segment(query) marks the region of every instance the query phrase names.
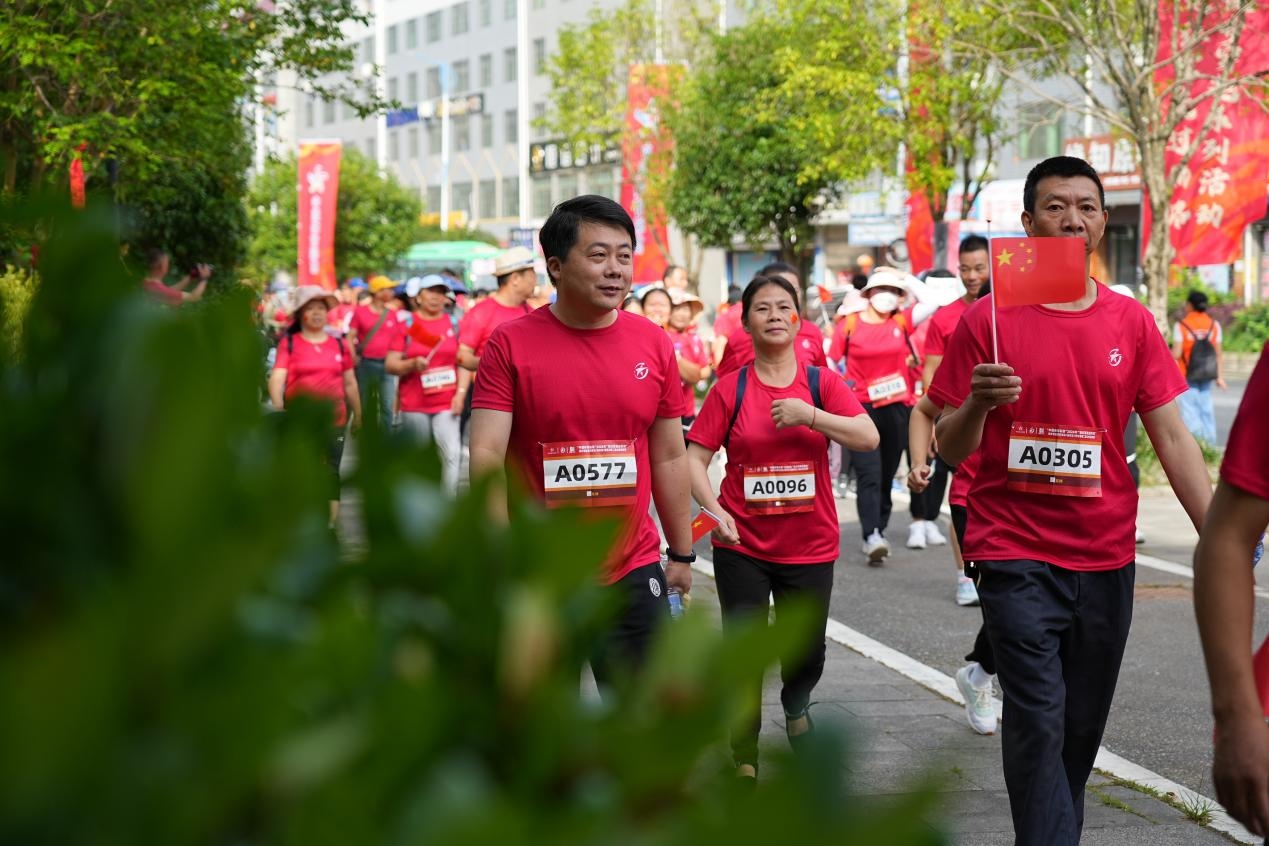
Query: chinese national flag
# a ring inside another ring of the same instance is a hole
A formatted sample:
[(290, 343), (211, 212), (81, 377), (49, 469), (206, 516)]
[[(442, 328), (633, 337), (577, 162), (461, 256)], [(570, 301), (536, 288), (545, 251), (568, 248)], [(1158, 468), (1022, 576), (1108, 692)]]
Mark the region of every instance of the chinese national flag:
[(412, 323), (408, 331), (411, 338), (420, 344), (426, 347), (433, 347), (443, 340), (441, 337), (431, 333), (418, 322)]
[(695, 543), (719, 525), (719, 520), (711, 513), (703, 509), (691, 523), (692, 535), (692, 542)]
[(996, 238), (991, 240), (992, 270), (991, 286), (997, 307), (1072, 302), (1084, 295), (1087, 275), (1084, 239), (1071, 237)]

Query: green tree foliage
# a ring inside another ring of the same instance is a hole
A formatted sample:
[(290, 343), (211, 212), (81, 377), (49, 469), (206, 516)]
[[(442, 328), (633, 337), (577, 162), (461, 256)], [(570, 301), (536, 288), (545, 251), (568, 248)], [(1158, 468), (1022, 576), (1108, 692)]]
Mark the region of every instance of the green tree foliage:
[[(69, 0), (53, 3), (36, 0), (13, 0), (0, 5), (0, 194), (21, 196), (50, 190), (67, 197), (69, 163), (81, 148), (89, 195), (108, 195), (137, 209), (125, 237), (139, 246), (167, 246), (178, 258), (231, 264), (242, 252), (243, 216), (238, 204), (245, 191), (242, 175), (249, 161), (244, 109), (257, 100), (259, 83), (268, 83), (285, 71), (322, 96), (342, 98), (366, 112), (380, 104), (355, 86), (325, 87), (318, 84), (320, 75), (351, 68), (354, 52), (344, 43), (343, 24), (364, 20), (358, 0), (291, 0), (274, 4), (245, 0), (176, 3), (163, 0)], [(33, 230), (0, 232), (0, 251), (13, 256), (42, 235), (38, 226)]]
[(826, 203), (878, 168), (892, 168), (899, 134), (899, 122), (886, 116), (878, 82), (892, 69), (893, 57), (876, 47), (886, 42), (885, 22), (870, 14), (868, 3), (843, 4), (821, 0), (796, 0), (778, 6), (717, 38), (706, 60), (690, 76), (678, 108), (669, 117), (676, 158), (667, 193), (670, 216), (707, 246), (729, 247), (738, 236), (756, 247), (775, 241), (784, 257), (808, 270), (814, 244), (813, 216)]
[(704, 620), (687, 619), (659, 644), (649, 672), (601, 707), (577, 695), (583, 657), (608, 611), (593, 576), (616, 527), (519, 502), (510, 529), (483, 519), (484, 484), (457, 501), (442, 494), (435, 452), (388, 441), (372, 425), (363, 432), (353, 484), (364, 504), (366, 537), (359, 553), (341, 562), (325, 528), (327, 411), (298, 401), (283, 415), (262, 418), (254, 395), (260, 360), (247, 297), (229, 294), (194, 310), (154, 308), (117, 264), (112, 221), (90, 212), (54, 228), (19, 363), (0, 356), (0, 515), (7, 543), (0, 584), (0, 835), (4, 843), (197, 844), (682, 844), (892, 846), (946, 842), (930, 824), (931, 791), (883, 802), (847, 796), (839, 738), (825, 725), (815, 755), (774, 765), (757, 792), (741, 794), (708, 773), (728, 724), (745, 717), (743, 689), (799, 636), (794, 625), (723, 638)]
[[(353, 147), (345, 147), (341, 156), (335, 234), (336, 277), (365, 276), (389, 269), (410, 245), (422, 239), (419, 221), (422, 205), (417, 192), (401, 185), (390, 175), (379, 175), (375, 164)], [(254, 181), (247, 199), (247, 211), (253, 236), (249, 246), (245, 274), (254, 281), (267, 281), (278, 271), (295, 272), (297, 256), (297, 161), (291, 159), (268, 161), (263, 174)]]

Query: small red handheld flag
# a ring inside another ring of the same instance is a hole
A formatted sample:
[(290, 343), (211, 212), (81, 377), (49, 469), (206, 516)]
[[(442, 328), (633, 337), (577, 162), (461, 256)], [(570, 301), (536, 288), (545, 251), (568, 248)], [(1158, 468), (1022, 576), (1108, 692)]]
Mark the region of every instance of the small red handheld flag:
[(992, 291), (998, 307), (1071, 302), (1079, 299), (1085, 291), (1087, 273), (1084, 239), (1071, 237), (1030, 237), (1026, 238), (996, 238), (991, 240), (992, 272)]
[(702, 537), (710, 532), (720, 524), (720, 520), (708, 511), (702, 510), (691, 523), (692, 535), (692, 543), (694, 544)]
[(432, 347), (444, 340), (440, 337), (430, 332), (418, 322), (413, 322), (408, 330), (411, 338), (426, 347)]

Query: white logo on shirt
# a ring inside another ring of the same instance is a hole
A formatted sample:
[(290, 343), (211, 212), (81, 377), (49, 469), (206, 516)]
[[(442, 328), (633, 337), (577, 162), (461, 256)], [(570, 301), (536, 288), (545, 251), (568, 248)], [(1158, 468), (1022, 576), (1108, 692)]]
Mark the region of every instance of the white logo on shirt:
[(635, 378), (639, 380), (645, 380), (649, 373), (649, 369), (645, 362), (640, 362), (635, 365), (634, 372)]
[(649, 578), (649, 587), (651, 592), (654, 597), (659, 597), (661, 594), (661, 587), (659, 582), (654, 578)]
[(1123, 357), (1118, 348), (1112, 348), (1109, 354), (1109, 364), (1113, 367), (1117, 367), (1122, 363)]

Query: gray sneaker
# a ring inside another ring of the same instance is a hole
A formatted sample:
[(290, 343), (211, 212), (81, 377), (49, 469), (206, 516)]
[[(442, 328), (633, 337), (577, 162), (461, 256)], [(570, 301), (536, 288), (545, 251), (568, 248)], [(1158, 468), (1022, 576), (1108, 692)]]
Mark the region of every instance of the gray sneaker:
[(956, 684), (965, 701), (965, 707), (967, 719), (972, 729), (979, 734), (990, 735), (996, 732), (997, 721), (993, 701), (993, 690), (990, 684), (983, 688), (974, 687), (968, 679), (973, 665), (965, 665), (956, 674)]
[(868, 557), (868, 562), (870, 566), (880, 566), (883, 559), (890, 553), (890, 547), (887, 541), (881, 536), (879, 531), (875, 530), (863, 544), (862, 550)]

